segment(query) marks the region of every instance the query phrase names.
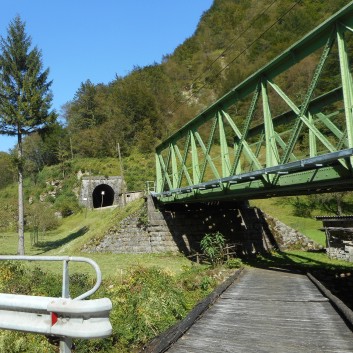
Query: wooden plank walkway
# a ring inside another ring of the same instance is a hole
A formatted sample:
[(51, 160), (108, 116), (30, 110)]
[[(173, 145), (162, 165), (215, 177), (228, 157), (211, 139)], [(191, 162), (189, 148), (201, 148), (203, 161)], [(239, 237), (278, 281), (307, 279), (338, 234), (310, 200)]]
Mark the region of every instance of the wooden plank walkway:
[(230, 352), (255, 353), (353, 353), (353, 334), (329, 302), (306, 276), (288, 272), (257, 269), (246, 269), (243, 276), (228, 288), (217, 301), (167, 352), (172, 353), (226, 353)]

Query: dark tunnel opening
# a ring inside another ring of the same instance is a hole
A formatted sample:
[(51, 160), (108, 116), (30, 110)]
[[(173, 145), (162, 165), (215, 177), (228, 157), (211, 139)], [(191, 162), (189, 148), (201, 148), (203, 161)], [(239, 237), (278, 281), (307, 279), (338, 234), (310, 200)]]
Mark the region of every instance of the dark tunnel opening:
[(113, 188), (106, 184), (102, 184), (97, 186), (94, 190), (92, 194), (93, 203), (93, 207), (96, 208), (111, 206), (113, 205), (114, 201), (114, 196), (115, 194)]

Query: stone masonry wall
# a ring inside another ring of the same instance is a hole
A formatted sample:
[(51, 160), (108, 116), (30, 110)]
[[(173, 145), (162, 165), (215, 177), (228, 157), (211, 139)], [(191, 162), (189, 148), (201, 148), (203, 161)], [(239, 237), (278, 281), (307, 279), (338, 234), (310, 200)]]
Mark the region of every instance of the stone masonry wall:
[(326, 251), (329, 257), (335, 259), (353, 262), (353, 241), (344, 239), (330, 235), (330, 243), (328, 247), (327, 245)]
[(200, 251), (200, 241), (205, 234), (219, 231), (226, 237), (227, 242), (237, 244), (240, 252), (246, 254), (265, 252), (275, 246), (261, 216), (257, 209), (250, 208), (243, 204), (227, 203), (207, 204), (181, 205), (159, 209), (154, 204), (153, 199), (149, 197), (146, 202), (146, 210), (130, 216), (117, 226), (110, 229), (100, 244), (93, 249), (86, 250), (91, 251), (122, 253), (148, 253), (171, 252), (180, 252), (187, 254)]
[(144, 209), (128, 217), (118, 225), (110, 229), (100, 244), (90, 251), (121, 253), (143, 253), (178, 252), (189, 254), (200, 251), (200, 241), (205, 234), (219, 231), (224, 235), (228, 243), (236, 244), (239, 255), (246, 255), (267, 252), (272, 249), (286, 249), (290, 248), (301, 249), (315, 249), (320, 247), (298, 232), (275, 219), (262, 213), (259, 209), (249, 207), (245, 204), (223, 202), (203, 204), (175, 205), (157, 209), (152, 198), (148, 196)]
[(111, 228), (105, 236), (100, 244), (94, 248), (86, 249), (86, 251), (93, 252), (133, 253), (148, 253), (171, 252), (177, 252), (179, 251), (178, 247), (169, 231), (161, 213), (157, 212), (152, 223), (147, 220), (147, 202), (145, 208), (126, 218), (119, 224)]
[(322, 249), (321, 245), (316, 243), (298, 231), (288, 226), (277, 219), (267, 214), (264, 214), (264, 218), (268, 226), (270, 231), (273, 235), (280, 250), (315, 250)]
[[(178, 247), (179, 251), (188, 254), (194, 252), (200, 252), (200, 242), (203, 236), (208, 233), (221, 232), (225, 237), (228, 243), (237, 244), (240, 252), (246, 254), (255, 253), (259, 253), (267, 251), (272, 247), (272, 243), (268, 240), (262, 225), (262, 221), (259, 219), (255, 209), (250, 208), (237, 204), (232, 204), (218, 203), (216, 204), (205, 204), (181, 205), (176, 208), (168, 208), (159, 212), (166, 224), (168, 230)], [(151, 227), (152, 232), (156, 231)], [(155, 217), (155, 213), (151, 218)]]

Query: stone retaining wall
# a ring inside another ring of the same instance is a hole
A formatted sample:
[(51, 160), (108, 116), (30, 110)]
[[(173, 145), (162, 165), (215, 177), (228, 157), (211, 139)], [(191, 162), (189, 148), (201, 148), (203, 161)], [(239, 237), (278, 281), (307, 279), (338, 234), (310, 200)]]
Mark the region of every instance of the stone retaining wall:
[(260, 209), (249, 207), (245, 203), (223, 202), (204, 204), (175, 205), (162, 208), (156, 208), (153, 198), (147, 197), (145, 209), (130, 216), (118, 225), (110, 229), (102, 241), (93, 251), (103, 252), (107, 251), (115, 253), (139, 253), (180, 252), (186, 254), (191, 254), (195, 252), (200, 252), (200, 241), (205, 234), (219, 231), (224, 235), (228, 243), (235, 244), (239, 255), (246, 255), (267, 252), (272, 249), (286, 249), (292, 246), (310, 249), (317, 248), (314, 243), (298, 232), (269, 216), (262, 213)]
[(330, 258), (347, 261), (352, 262), (353, 262), (353, 241), (349, 240), (344, 240), (340, 238), (331, 236), (330, 239), (330, 244), (326, 249), (327, 253)]
[(298, 231), (288, 226), (277, 219), (267, 214), (264, 214), (264, 218), (268, 226), (270, 231), (273, 235), (280, 250), (316, 250), (324, 248)]

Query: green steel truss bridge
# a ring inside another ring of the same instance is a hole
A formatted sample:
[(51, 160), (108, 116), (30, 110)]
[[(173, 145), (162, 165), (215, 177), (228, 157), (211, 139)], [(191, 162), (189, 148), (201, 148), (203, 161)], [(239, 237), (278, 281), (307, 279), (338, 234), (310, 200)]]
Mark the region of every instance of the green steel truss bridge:
[(353, 190), (353, 91), (352, 68), (353, 44), (353, 1), (269, 63), (234, 88), (167, 139), (156, 148), (156, 171), (157, 177), (155, 197), (162, 203), (173, 203), (220, 200), (238, 200), (326, 192)]

